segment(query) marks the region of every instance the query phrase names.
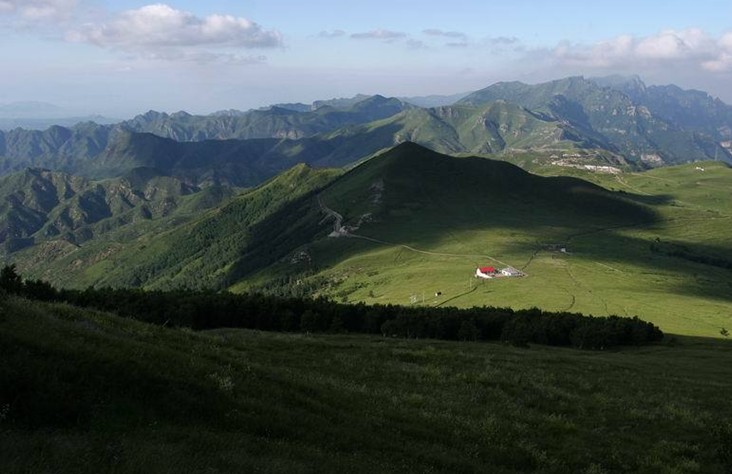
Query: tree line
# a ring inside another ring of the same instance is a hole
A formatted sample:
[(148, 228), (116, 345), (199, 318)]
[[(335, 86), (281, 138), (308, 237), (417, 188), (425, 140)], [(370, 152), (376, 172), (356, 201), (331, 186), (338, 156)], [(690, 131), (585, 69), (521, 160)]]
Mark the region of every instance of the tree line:
[(587, 349), (603, 349), (621, 346), (641, 345), (661, 340), (664, 334), (653, 324), (639, 319), (619, 316), (595, 317), (576, 313), (543, 311), (537, 308), (518, 310), (487, 306), (462, 309), (446, 307), (350, 304), (338, 303), (326, 298), (285, 297), (253, 293), (238, 294), (199, 290), (150, 291), (137, 288), (88, 288), (83, 290), (57, 289), (45, 281), (23, 279), (12, 265), (0, 269), (0, 291), (42, 301), (63, 302), (80, 307), (97, 309), (156, 324), (183, 327), (201, 330), (226, 327), (288, 332), (349, 333), (379, 334), (387, 337), (418, 338), (471, 341), (502, 341), (521, 346), (531, 343)]

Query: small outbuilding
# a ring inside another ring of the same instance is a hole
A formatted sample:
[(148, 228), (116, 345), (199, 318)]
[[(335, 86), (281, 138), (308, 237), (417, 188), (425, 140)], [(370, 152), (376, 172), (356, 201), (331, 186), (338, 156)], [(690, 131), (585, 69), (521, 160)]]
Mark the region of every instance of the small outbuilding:
[(520, 271), (512, 267), (506, 267), (500, 271), (501, 274), (506, 277), (513, 277), (520, 276), (522, 275)]

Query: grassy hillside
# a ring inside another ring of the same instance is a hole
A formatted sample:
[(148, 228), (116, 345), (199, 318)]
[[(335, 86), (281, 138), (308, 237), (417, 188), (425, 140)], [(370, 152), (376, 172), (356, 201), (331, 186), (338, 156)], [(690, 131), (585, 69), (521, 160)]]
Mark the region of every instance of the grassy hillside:
[[(27, 249), (11, 256), (22, 271), (61, 286), (85, 287), (92, 284), (96, 285), (161, 287), (222, 288), (231, 278), (232, 268), (256, 239), (256, 225), (275, 214), (290, 202), (311, 194), (342, 172), (333, 169), (316, 170), (304, 165), (299, 165), (258, 187), (241, 193), (213, 209), (182, 206), (176, 221), (153, 221), (146, 229), (136, 225), (137, 233), (118, 231), (63, 253), (52, 253), (53, 242), (38, 248)], [(208, 189), (192, 196), (202, 199)], [(46, 254), (46, 261), (39, 261), (38, 254)], [(274, 248), (265, 246), (261, 251), (272, 252)], [(289, 226), (288, 220), (281, 220), (282, 225)], [(184, 210), (189, 212), (184, 219), (181, 215)]]
[(524, 350), (498, 344), (405, 340), (363, 336), (293, 335), (223, 329), (206, 333), (159, 327), (66, 306), (3, 298), (0, 302), (0, 466), (4, 473), (39, 472), (380, 472), (588, 472), (636, 472), (721, 473), (732, 466), (732, 406), (727, 396), (732, 388), (732, 355), (728, 342), (678, 337), (673, 344), (615, 352), (590, 352), (534, 346)]
[[(283, 262), (234, 287), (240, 291), (255, 285), (266, 289), (286, 275), (319, 293), (351, 302), (470, 306), (493, 305), (523, 308), (534, 306), (552, 310), (602, 314), (637, 315), (655, 323), (668, 332), (719, 337), (721, 329), (732, 327), (731, 270), (703, 263), (703, 256), (732, 262), (732, 251), (727, 240), (732, 204), (728, 190), (732, 183), (732, 170), (722, 163), (709, 163), (702, 173), (693, 165), (614, 177), (575, 171), (606, 186), (611, 192), (568, 178), (547, 179), (529, 175), (512, 166), (480, 160), (454, 159), (401, 147), (354, 170), (321, 193), (322, 202), (343, 216), (345, 225), (356, 227), (357, 238), (317, 238), (297, 250), (306, 251), (318, 273), (309, 277)], [(485, 281), (472, 278), (476, 267), (481, 265), (512, 266), (526, 273), (528, 277)], [(682, 258), (652, 250), (657, 241), (688, 246), (692, 258)]]

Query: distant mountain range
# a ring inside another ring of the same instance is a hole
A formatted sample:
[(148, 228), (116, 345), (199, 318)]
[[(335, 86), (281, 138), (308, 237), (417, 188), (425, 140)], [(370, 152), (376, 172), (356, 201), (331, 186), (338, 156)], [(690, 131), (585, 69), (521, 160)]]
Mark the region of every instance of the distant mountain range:
[(312, 105), (288, 104), (248, 112), (224, 111), (202, 117), (181, 112), (170, 114), (151, 111), (127, 121), (109, 125), (87, 122), (68, 127), (57, 125), (41, 131), (17, 129), (0, 133), (0, 173), (7, 174), (35, 166), (95, 178), (115, 177), (138, 166), (157, 167), (194, 185), (222, 182), (239, 186), (254, 185), (299, 162), (320, 166), (346, 166), (407, 140), (449, 154), (478, 154), (506, 159), (529, 153), (548, 163), (569, 156), (584, 163), (607, 164), (639, 168), (709, 159), (732, 161), (732, 107), (700, 91), (686, 91), (674, 86), (645, 86), (639, 78), (613, 77), (594, 79), (572, 77), (542, 84), (498, 83), (460, 98), (455, 104), (424, 108), (399, 99), (375, 95), (316, 102)]
[(618, 152), (628, 159), (642, 162), (651, 166), (714, 158), (730, 160), (732, 144), (732, 107), (700, 91), (685, 91), (675, 86), (647, 86), (637, 77), (625, 78), (615, 77), (596, 79), (572, 77), (533, 86), (517, 82), (499, 83), (460, 99), (459, 104), (476, 105), (502, 100), (516, 104), (544, 117), (552, 118), (577, 130), (580, 137), (591, 137), (597, 139), (593, 144)]
[(71, 127), (78, 123), (92, 121), (98, 124), (110, 124), (119, 122), (119, 119), (113, 119), (99, 115), (83, 115), (56, 105), (44, 102), (30, 101), (26, 102), (14, 102), (0, 105), (0, 130), (12, 130), (18, 128), (22, 128), (30, 130), (43, 130), (55, 125)]
[[(194, 116), (181, 112), (169, 115), (152, 111), (128, 121), (105, 126), (89, 122), (70, 127), (54, 126), (42, 131), (18, 129), (0, 133), (0, 174), (11, 173), (29, 167), (39, 167), (97, 178), (116, 177), (139, 166), (158, 167), (165, 172), (196, 169), (196, 173), (182, 173), (191, 183), (197, 184), (221, 177), (229, 184), (244, 186), (256, 184), (299, 162), (345, 165), (368, 155), (372, 150), (364, 153), (353, 149), (359, 138), (350, 139), (352, 146), (342, 146), (344, 137), (353, 137), (349, 127), (389, 117), (415, 107), (398, 100), (373, 95), (345, 109), (325, 105), (312, 112), (299, 112), (277, 107), (243, 113), (222, 113), (206, 116)], [(324, 148), (338, 154), (337, 158), (329, 159), (323, 153)]]
[(51, 103), (35, 101), (23, 101), (0, 104), (0, 118), (27, 118), (50, 117), (56, 117), (61, 115), (65, 112), (63, 108)]
[(91, 115), (87, 116), (70, 116), (51, 118), (0, 118), (0, 131), (8, 131), (16, 129), (35, 130), (44, 130), (54, 126), (73, 127), (78, 124), (86, 122), (93, 122), (100, 125), (109, 125), (119, 123), (119, 119), (110, 118), (99, 115)]

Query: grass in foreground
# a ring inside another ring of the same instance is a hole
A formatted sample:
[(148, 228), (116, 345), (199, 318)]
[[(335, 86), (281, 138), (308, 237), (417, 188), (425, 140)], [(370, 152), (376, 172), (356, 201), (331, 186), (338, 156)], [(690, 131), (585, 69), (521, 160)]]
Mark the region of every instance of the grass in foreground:
[(0, 471), (5, 472), (552, 472), (724, 472), (732, 466), (730, 425), (732, 380), (732, 345), (723, 341), (679, 337), (676, 343), (616, 352), (590, 352), (534, 346), (523, 350), (496, 344), (384, 339), (380, 337), (287, 335), (237, 330), (219, 330), (207, 333), (168, 329), (62, 305), (49, 305), (11, 298), (0, 304)]

